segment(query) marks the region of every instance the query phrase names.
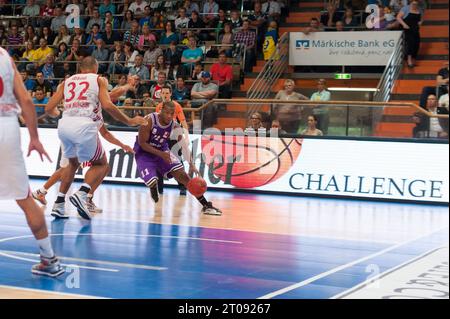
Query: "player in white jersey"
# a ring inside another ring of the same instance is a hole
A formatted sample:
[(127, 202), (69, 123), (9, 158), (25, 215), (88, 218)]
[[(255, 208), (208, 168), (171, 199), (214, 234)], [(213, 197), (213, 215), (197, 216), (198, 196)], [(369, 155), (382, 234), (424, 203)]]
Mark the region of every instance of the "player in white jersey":
[(79, 214), (83, 219), (91, 220), (91, 213), (89, 212), (87, 196), (93, 185), (99, 184), (103, 177), (103, 173), (108, 163), (97, 132), (102, 124), (101, 111), (102, 107), (117, 120), (129, 126), (146, 125), (147, 120), (139, 116), (130, 118), (124, 114), (112, 103), (107, 90), (108, 84), (107, 79), (97, 76), (98, 64), (94, 57), (85, 57), (80, 64), (81, 74), (75, 75), (65, 80), (64, 84), (59, 87), (46, 106), (46, 113), (51, 116), (60, 115), (56, 108), (63, 99), (64, 107), (63, 115), (58, 124), (58, 134), (63, 146), (64, 156), (69, 159), (69, 165), (63, 173), (59, 193), (52, 210), (64, 211), (65, 197), (73, 181), (76, 170), (82, 162), (91, 162), (92, 166), (86, 174), (84, 182), (79, 190), (69, 197), (71, 203), (76, 207)]
[(22, 108), (22, 115), (27, 124), (30, 140), (28, 151), (28, 157), (33, 150), (39, 152), (42, 161), (44, 156), (50, 160), (38, 137), (36, 114), (34, 105), (24, 85), (21, 77), (13, 61), (7, 52), (0, 46), (0, 164), (0, 199), (14, 199), (25, 213), (28, 224), (36, 239), (40, 248), (41, 262), (31, 268), (33, 274), (55, 277), (61, 275), (64, 271), (54, 253), (49, 237), (43, 212), (32, 198), (21, 148), (18, 118)]
[[(61, 179), (64, 170), (69, 164), (69, 160), (62, 155), (60, 162), (60, 168), (56, 170), (42, 187), (32, 192), (32, 196), (43, 205), (47, 205), (46, 195), (48, 190)], [(128, 153), (134, 153), (133, 148), (120, 142), (111, 132), (110, 133), (103, 123), (99, 130), (101, 136), (110, 143), (118, 146)], [(127, 84), (114, 88), (109, 94), (111, 100), (115, 100), (130, 90), (135, 90), (135, 84), (136, 78), (133, 76), (129, 76)], [(109, 165), (105, 167), (105, 168), (102, 180), (96, 185), (92, 185), (91, 191), (88, 195), (88, 208), (91, 213), (101, 213), (102, 209), (96, 206), (93, 201), (93, 195), (95, 191), (109, 172)], [(68, 218), (61, 206), (62, 205), (58, 205), (53, 208), (52, 215), (56, 218)], [(80, 166), (81, 168), (90, 167), (92, 166), (90, 162), (83, 162)]]
[[(32, 192), (32, 196), (43, 205), (47, 205), (46, 195), (49, 189), (55, 184), (61, 180), (63, 172), (69, 165), (69, 160), (62, 155), (60, 162), (60, 168), (55, 171), (42, 187)], [(131, 146), (123, 144), (120, 140), (118, 140), (103, 124), (99, 131), (100, 135), (108, 142), (117, 146), (124, 150), (125, 152), (135, 154)], [(109, 165), (107, 165), (103, 173), (103, 177), (97, 184), (93, 185), (88, 195), (88, 202), (87, 207), (91, 213), (101, 213), (102, 209), (96, 206), (93, 201), (93, 196), (95, 191), (100, 185), (103, 180), (108, 174), (110, 169)], [(59, 206), (53, 208), (51, 215), (56, 218), (69, 218)], [(82, 162), (80, 168), (92, 167), (91, 162)]]

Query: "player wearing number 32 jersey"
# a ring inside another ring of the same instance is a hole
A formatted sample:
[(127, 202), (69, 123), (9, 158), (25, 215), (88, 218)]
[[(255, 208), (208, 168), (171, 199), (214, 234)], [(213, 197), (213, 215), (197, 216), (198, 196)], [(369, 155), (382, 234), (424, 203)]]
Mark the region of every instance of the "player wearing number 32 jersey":
[(64, 105), (63, 113), (58, 125), (58, 135), (61, 141), (63, 152), (63, 156), (69, 159), (69, 165), (63, 173), (58, 196), (55, 202), (55, 206), (63, 206), (66, 194), (72, 184), (76, 170), (82, 162), (89, 162), (93, 165), (86, 174), (84, 182), (79, 190), (69, 197), (71, 203), (76, 207), (79, 214), (82, 218), (90, 220), (91, 216), (88, 206), (87, 196), (93, 185), (103, 178), (105, 168), (108, 163), (98, 135), (99, 129), (103, 125), (101, 113), (102, 108), (117, 120), (127, 125), (134, 126), (147, 124), (146, 120), (139, 116), (131, 119), (120, 111), (111, 101), (107, 88), (108, 84), (107, 79), (98, 76), (98, 64), (94, 57), (86, 57), (81, 61), (80, 66), (81, 73), (73, 76), (65, 80), (64, 84), (59, 86), (57, 90), (48, 103), (45, 109), (47, 114), (51, 116), (58, 116), (57, 106), (62, 100)]

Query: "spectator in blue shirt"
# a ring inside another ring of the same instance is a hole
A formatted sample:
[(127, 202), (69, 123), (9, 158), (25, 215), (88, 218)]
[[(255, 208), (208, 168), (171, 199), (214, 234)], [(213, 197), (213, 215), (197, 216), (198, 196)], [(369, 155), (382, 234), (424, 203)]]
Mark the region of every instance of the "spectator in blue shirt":
[(98, 31), (100, 31), (100, 27), (98, 24), (94, 24), (92, 27), (92, 31), (90, 33), (87, 37), (86, 41), (86, 45), (89, 45), (88, 49), (87, 47), (88, 53), (92, 53), (95, 48), (96, 44), (96, 40), (100, 39), (104, 39), (102, 38), (102, 34)]
[(114, 17), (112, 13), (109, 11), (107, 11), (105, 15), (104, 25), (106, 28), (106, 24), (110, 23), (113, 29), (119, 29), (120, 27), (120, 22), (118, 18)]
[(45, 63), (42, 65), (41, 70), (44, 76), (44, 79), (47, 79), (50, 83), (52, 86), (53, 91), (56, 87), (56, 83), (53, 79), (55, 78), (54, 71), (54, 61), (55, 59), (54, 54), (48, 54), (46, 58)]
[(169, 21), (165, 23), (165, 30), (162, 34), (160, 41), (160, 44), (163, 45), (168, 45), (172, 42), (175, 41), (177, 44), (179, 41), (178, 36), (175, 32), (175, 28), (172, 22), (170, 21)]
[(185, 81), (183, 77), (178, 77), (177, 79), (176, 86), (172, 93), (172, 99), (175, 101), (180, 102), (185, 101), (190, 99), (190, 91), (185, 85)]
[(106, 12), (108, 12), (108, 11), (115, 15), (116, 11), (116, 6), (113, 4), (112, 4), (110, 0), (104, 0), (102, 5), (99, 6), (99, 12), (101, 17), (105, 17)]
[(100, 74), (102, 74), (106, 72), (108, 68), (108, 63), (102, 62), (103, 61), (108, 61), (109, 57), (109, 50), (104, 46), (104, 42), (102, 38), (96, 40), (96, 48), (93, 50), (92, 55), (99, 63), (98, 72)]
[(32, 90), (33, 92), (35, 81), (29, 78), (29, 73), (26, 71), (24, 70), (20, 72), (21, 75), (25, 86), (28, 92), (29, 91), (31, 95)]
[(129, 73), (131, 75), (135, 75), (139, 76), (141, 80), (149, 80), (150, 78), (150, 76), (148, 68), (144, 65), (143, 64), (143, 56), (141, 55), (137, 55), (135, 59), (135, 64), (134, 66), (130, 68)]
[(188, 48), (184, 50), (182, 54), (181, 61), (184, 65), (184, 67), (187, 72), (187, 74), (190, 74), (191, 70), (194, 66), (194, 65), (202, 60), (203, 56), (203, 52), (201, 48), (197, 48), (197, 41), (195, 37), (191, 36), (190, 38), (189, 36)]
[(141, 28), (145, 25), (149, 25), (150, 27), (153, 15), (153, 14), (151, 10), (150, 6), (146, 6), (144, 10), (144, 16), (139, 20), (139, 24)]
[(36, 106), (37, 119), (40, 123), (44, 123), (44, 118), (46, 117), (45, 112), (45, 107), (44, 105), (48, 103), (49, 99), (49, 98), (45, 96), (44, 91), (41, 87), (38, 87), (35, 92), (35, 96), (33, 98), (33, 103), (36, 104), (44, 104), (40, 106)]

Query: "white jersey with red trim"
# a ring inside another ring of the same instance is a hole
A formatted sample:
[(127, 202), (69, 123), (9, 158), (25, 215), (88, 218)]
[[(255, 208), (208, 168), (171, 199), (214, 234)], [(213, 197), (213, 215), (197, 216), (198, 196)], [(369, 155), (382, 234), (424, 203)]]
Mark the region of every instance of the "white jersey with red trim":
[(16, 116), (21, 113), (21, 109), (16, 99), (14, 92), (14, 80), (15, 72), (13, 67), (11, 58), (7, 51), (0, 47), (0, 117), (5, 116)]
[(99, 100), (99, 95), (98, 74), (90, 73), (84, 74), (76, 74), (64, 81), (64, 106), (63, 117), (82, 117), (89, 118), (95, 122), (99, 122), (99, 126), (102, 122), (102, 109)]

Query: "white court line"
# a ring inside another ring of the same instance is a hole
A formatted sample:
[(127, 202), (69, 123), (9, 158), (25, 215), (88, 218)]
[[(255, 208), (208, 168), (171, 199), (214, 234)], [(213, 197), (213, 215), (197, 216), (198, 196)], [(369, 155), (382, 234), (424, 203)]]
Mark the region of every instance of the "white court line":
[(110, 299), (108, 298), (95, 296), (78, 294), (69, 293), (61, 292), (50, 291), (38, 289), (28, 288), (19, 287), (6, 285), (0, 285), (0, 288), (18, 290), (36, 293), (41, 293), (49, 294), (57, 296), (62, 296), (75, 297), (84, 298), (105, 299)]
[[(65, 236), (100, 236), (123, 237), (129, 238), (130, 236), (134, 237), (151, 238), (163, 238), (178, 239), (193, 240), (224, 243), (237, 244), (242, 244), (242, 242), (207, 238), (179, 236), (159, 235), (150, 235), (128, 234), (107, 234), (87, 233), (83, 233), (67, 232), (69, 233), (49, 234), (50, 237)], [(162, 267), (146, 265), (141, 265), (128, 263), (124, 263), (86, 259), (67, 257), (57, 257), (62, 260), (66, 260), (78, 262), (93, 263), (121, 267), (151, 270), (162, 271), (169, 269), (166, 267)], [(34, 238), (34, 235), (25, 235), (23, 236), (18, 236), (0, 239), (0, 243), (22, 239)], [(8, 252), (1, 252), (0, 250), (0, 254), (6, 257), (25, 261), (38, 262), (38, 261), (20, 257), (8, 254)], [(81, 266), (77, 265), (78, 267), (86, 269), (99, 270), (118, 272), (120, 270), (112, 269), (95, 267)], [(25, 256), (40, 256), (38, 255), (21, 252), (9, 252), (15, 254), (21, 254)]]
[(349, 289), (330, 298), (331, 299), (340, 299), (357, 291), (376, 282), (377, 280), (381, 279), (390, 274), (427, 256), (437, 251), (449, 247), (443, 246), (438, 248), (434, 248), (418, 256), (403, 263), (399, 265), (389, 269), (361, 283), (360, 284)]
[[(241, 244), (244, 242), (238, 241), (224, 240), (218, 239), (197, 237), (179, 236), (162, 235), (126, 234), (114, 234), (108, 233), (110, 234), (92, 233), (81, 233), (81, 234), (73, 232), (66, 233), (62, 233), (48, 234), (52, 237), (61, 236), (100, 236), (135, 237), (161, 238), (183, 239), (192, 240), (204, 241), (224, 243), (237, 244)], [(34, 238), (34, 235), (25, 235), (23, 236), (18, 236), (0, 239), (0, 243), (19, 239)]]
[[(20, 254), (25, 256), (38, 257), (40, 256), (37, 254), (30, 254), (21, 252), (5, 251), (0, 251), (0, 256), (2, 256), (13, 259), (30, 262), (35, 263), (39, 263), (39, 259), (32, 259), (15, 256), (15, 254)], [(98, 267), (93, 267), (69, 264), (60, 264), (63, 266), (67, 267), (71, 267), (75, 266), (82, 269), (95, 270), (99, 271), (114, 272), (119, 272), (119, 270), (115, 269), (104, 268)], [(57, 257), (61, 259), (63, 258)]]
[[(101, 264), (105, 265), (140, 269), (161, 271), (169, 269), (167, 267), (163, 267), (143, 265), (126, 263), (115, 262), (95, 260), (89, 259), (76, 258), (70, 257), (58, 256), (58, 259), (63, 260), (79, 262), (88, 263)], [(39, 254), (27, 253), (23, 252), (11, 251), (0, 251), (0, 255), (13, 254), (35, 257), (39, 257)], [(89, 267), (74, 265), (83, 268), (87, 268)], [(119, 270), (113, 270), (112, 271), (118, 272)], [(68, 266), (74, 266), (73, 264)], [(95, 269), (97, 267), (92, 267)]]
[(448, 228), (447, 226), (442, 228), (406, 241), (387, 248), (378, 252), (359, 259), (343, 265), (336, 267), (330, 270), (317, 275), (308, 279), (276, 291), (265, 295), (256, 299), (269, 299), (299, 288), (337, 272), (355, 265), (386, 253), (400, 247), (420, 239), (424, 238)]
[[(195, 237), (182, 236), (160, 235), (128, 234), (103, 234), (91, 233), (87, 234), (69, 233), (70, 235), (85, 236), (109, 236), (130, 237), (130, 236), (137, 237), (159, 238), (181, 239), (193, 240), (202, 241), (216, 242), (223, 243), (237, 244), (241, 244), (244, 242), (239, 241), (225, 240), (209, 238)], [(63, 235), (68, 235), (66, 234), (60, 234)], [(55, 236), (53, 235), (49, 234), (51, 235), (49, 236)]]

